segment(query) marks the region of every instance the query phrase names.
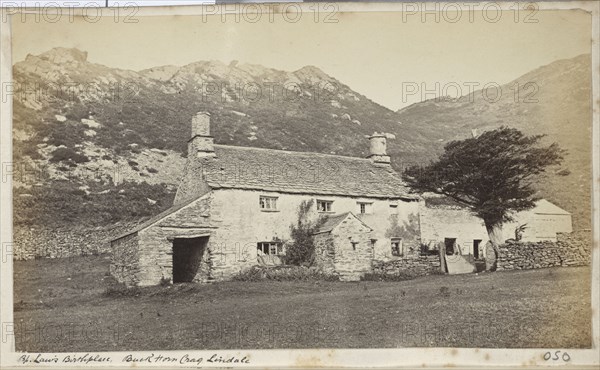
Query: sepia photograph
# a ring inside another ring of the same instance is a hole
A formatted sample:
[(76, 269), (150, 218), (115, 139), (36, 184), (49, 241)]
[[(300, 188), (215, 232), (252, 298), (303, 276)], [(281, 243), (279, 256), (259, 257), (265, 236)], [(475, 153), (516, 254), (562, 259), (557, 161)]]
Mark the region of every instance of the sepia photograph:
[[(499, 350), (536, 349), (515, 365), (597, 365), (597, 303), (592, 287), (599, 278), (591, 258), (597, 245), (597, 180), (594, 175), (597, 145), (597, 39), (598, 9), (549, 8), (535, 3), (473, 5), (438, 3), (427, 8), (421, 3), (388, 4), (286, 3), (144, 9), (134, 6), (98, 12), (11, 8), (3, 11), (2, 60), (2, 85), (3, 133), (10, 133), (11, 150), (3, 146), (2, 171), (3, 185), (3, 221), (13, 232), (2, 234), (3, 270), (11, 263), (12, 284), (2, 281), (3, 298), (3, 343), (11, 342), (15, 366), (259, 366), (253, 350), (302, 350), (359, 350), (449, 349)], [(293, 366), (345, 365), (319, 352), (305, 361), (289, 360)], [(498, 365), (509, 359), (483, 351), (470, 364)], [(429, 363), (425, 352), (413, 352), (416, 365)], [(403, 365), (388, 352), (388, 366)]]

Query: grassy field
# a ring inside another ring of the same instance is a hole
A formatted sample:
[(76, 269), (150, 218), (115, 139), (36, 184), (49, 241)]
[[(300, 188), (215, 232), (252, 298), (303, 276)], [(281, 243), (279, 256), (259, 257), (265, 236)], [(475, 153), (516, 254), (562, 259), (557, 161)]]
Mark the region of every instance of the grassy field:
[(591, 346), (590, 271), (588, 267), (548, 269), (447, 276), (431, 276), (403, 282), (233, 282), (204, 285), (187, 284), (144, 289), (135, 297), (108, 297), (103, 294), (110, 279), (107, 275), (109, 260), (103, 256), (54, 260), (15, 261), (15, 325), (17, 349), (21, 351), (55, 351), (59, 352), (113, 350), (267, 348), (351, 348), (433, 346), (472, 347), (531, 347), (582, 348)]

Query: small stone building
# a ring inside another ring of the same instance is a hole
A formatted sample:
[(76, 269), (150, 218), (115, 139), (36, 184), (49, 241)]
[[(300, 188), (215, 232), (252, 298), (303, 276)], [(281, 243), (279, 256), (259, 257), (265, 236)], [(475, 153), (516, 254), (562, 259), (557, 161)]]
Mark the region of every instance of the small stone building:
[(315, 261), (317, 266), (325, 272), (338, 275), (342, 281), (360, 280), (361, 275), (372, 271), (374, 256), (374, 245), (376, 241), (372, 236), (372, 229), (358, 218), (350, 211), (342, 214), (329, 217), (315, 234)]
[(558, 233), (570, 233), (573, 231), (572, 226), (572, 217), (570, 213), (545, 199), (540, 199), (531, 210), (521, 212), (515, 215), (515, 221), (507, 224), (503, 225), (505, 239), (515, 238), (514, 232), (516, 228), (523, 226), (522, 237), (522, 241), (532, 242), (547, 241), (556, 242)]
[[(376, 133), (369, 137), (370, 152), (367, 158), (223, 145), (216, 145), (210, 134), (210, 114), (201, 112), (193, 118), (186, 165), (173, 207), (111, 241), (112, 254), (111, 273), (120, 281), (130, 285), (156, 285), (162, 281), (182, 282), (225, 281), (243, 270), (262, 263), (275, 264), (285, 255), (285, 244), (290, 241), (290, 226), (298, 221), (299, 206), (309, 200), (312, 205), (307, 216), (315, 220), (325, 214), (335, 220), (346, 215), (341, 224), (326, 233), (333, 235), (344, 230), (343, 222), (355, 223), (359, 220), (369, 225), (360, 224), (364, 230), (371, 228), (370, 241), (365, 241), (363, 235), (350, 235), (357, 240), (360, 251), (371, 243), (372, 259), (379, 260), (394, 258), (404, 238), (411, 248), (418, 248), (418, 240), (411, 236), (407, 239), (401, 226), (409, 224), (418, 212), (420, 198), (411, 194), (397, 173), (392, 169), (386, 146), (389, 135)], [(368, 266), (362, 252), (355, 256), (366, 264), (348, 264), (338, 257), (340, 271), (350, 273), (353, 268), (360, 273)], [(340, 235), (334, 245), (340, 252), (352, 247), (351, 243), (342, 244)]]
[[(476, 259), (485, 257), (485, 246), (489, 238), (483, 220), (468, 210), (449, 199), (431, 194), (426, 194), (419, 210), (419, 214), (422, 243), (430, 246), (443, 242), (448, 254), (472, 255)], [(571, 214), (546, 200), (541, 198), (531, 210), (520, 212), (513, 216), (515, 221), (502, 225), (502, 240), (516, 239), (515, 231), (520, 227), (522, 231), (520, 237), (523, 242), (557, 241), (557, 233), (572, 233), (572, 225)]]

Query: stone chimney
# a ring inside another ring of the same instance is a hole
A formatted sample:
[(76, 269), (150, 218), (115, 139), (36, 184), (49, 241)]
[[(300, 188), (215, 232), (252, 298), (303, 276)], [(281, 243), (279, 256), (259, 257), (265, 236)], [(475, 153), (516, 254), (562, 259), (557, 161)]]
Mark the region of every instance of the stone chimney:
[(189, 159), (197, 157), (214, 156), (214, 138), (210, 134), (210, 114), (207, 112), (198, 112), (192, 119), (192, 123), (191, 138), (188, 142), (188, 157)]
[(385, 164), (390, 165), (390, 158), (387, 154), (387, 139), (393, 139), (396, 137), (392, 134), (380, 133), (375, 132), (372, 136), (367, 136), (370, 142), (370, 153), (367, 158), (371, 159), (374, 163)]

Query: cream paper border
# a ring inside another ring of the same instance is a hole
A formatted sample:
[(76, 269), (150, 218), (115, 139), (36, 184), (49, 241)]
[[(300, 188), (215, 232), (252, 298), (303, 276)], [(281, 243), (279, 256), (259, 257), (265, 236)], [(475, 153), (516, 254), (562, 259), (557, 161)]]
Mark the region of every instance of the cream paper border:
[[(143, 357), (153, 353), (179, 357), (187, 354), (198, 357), (206, 357), (216, 353), (222, 356), (248, 357), (251, 363), (238, 366), (247, 368), (298, 367), (341, 367), (358, 368), (375, 367), (380, 368), (401, 367), (441, 367), (526, 366), (530, 367), (560, 365), (565, 363), (544, 361), (543, 357), (546, 352), (562, 349), (498, 349), (476, 348), (401, 348), (397, 349), (351, 349), (285, 350), (163, 351), (115, 352), (101, 352), (103, 357), (111, 357), (113, 361), (110, 367), (165, 367), (160, 364), (129, 364), (120, 361), (127, 354)], [(592, 14), (592, 40), (593, 140), (593, 179), (592, 198), (593, 206), (592, 223), (594, 231), (594, 246), (592, 250), (592, 349), (567, 349), (571, 359), (566, 365), (598, 367), (599, 361), (599, 351), (600, 255), (598, 245), (600, 226), (599, 190), (600, 186), (600, 73), (598, 37), (600, 33), (599, 20), (600, 2), (592, 1), (574, 2), (548, 2), (536, 3), (540, 10), (555, 10), (582, 9)], [(10, 176), (5, 176), (5, 165), (12, 160), (12, 100), (10, 96), (0, 104), (0, 160), (3, 166), (0, 187), (0, 240), (2, 244), (2, 259), (0, 263), (1, 302), (0, 309), (1, 327), (0, 356), (0, 367), (28, 368), (32, 366), (17, 365), (17, 360), (22, 353), (14, 353), (14, 341), (7, 332), (13, 320), (12, 288), (13, 284), (12, 257), (6, 258), (12, 242), (12, 184)], [(146, 8), (140, 8), (136, 16), (187, 15), (218, 14), (226, 10), (230, 14), (233, 8), (239, 11), (250, 4), (222, 4), (217, 5)], [(4, 83), (11, 81), (12, 64), (10, 23), (0, 22), (0, 50), (1, 54), (0, 81)], [(407, 10), (406, 6), (413, 3), (332, 3), (341, 12), (371, 12)], [(60, 363), (56, 365), (39, 365), (35, 367), (81, 368), (86, 367), (104, 368), (108, 365), (90, 365)], [(235, 364), (205, 364), (191, 367), (235, 367)], [(292, 4), (298, 9), (309, 12), (311, 3)], [(504, 10), (509, 10), (515, 2), (495, 3)], [(470, 3), (474, 10), (481, 10), (487, 3)], [(284, 5), (262, 4), (273, 8), (277, 14)], [(59, 358), (74, 353), (56, 353)]]

